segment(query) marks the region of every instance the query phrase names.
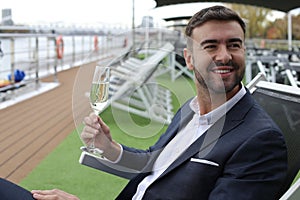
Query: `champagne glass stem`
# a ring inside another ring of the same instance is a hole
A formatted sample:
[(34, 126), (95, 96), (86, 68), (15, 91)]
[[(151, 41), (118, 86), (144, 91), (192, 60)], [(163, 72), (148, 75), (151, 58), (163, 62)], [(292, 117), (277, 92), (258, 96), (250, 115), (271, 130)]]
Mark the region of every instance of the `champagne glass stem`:
[[(88, 147), (90, 149), (93, 151), (95, 148), (95, 141), (96, 135), (93, 136), (95, 137), (93, 137), (91, 142)], [(99, 112), (95, 110), (94, 109), (94, 113), (98, 116), (99, 116)]]
[[(88, 147), (87, 146), (87, 150), (91, 153), (96, 155), (100, 157), (104, 157), (102, 156), (103, 152), (102, 150), (96, 147), (95, 148), (95, 144), (96, 134), (92, 139), (92, 140)], [(99, 112), (98, 111), (94, 111), (97, 116), (99, 116)]]

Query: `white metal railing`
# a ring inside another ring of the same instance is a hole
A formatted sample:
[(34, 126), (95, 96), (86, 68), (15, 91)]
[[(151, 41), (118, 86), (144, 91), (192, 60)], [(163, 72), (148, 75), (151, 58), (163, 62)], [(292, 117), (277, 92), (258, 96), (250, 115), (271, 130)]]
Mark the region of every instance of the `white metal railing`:
[[(30, 85), (30, 88), (38, 89), (42, 78), (46, 76), (53, 75), (54, 82), (57, 82), (57, 73), (58, 71), (85, 63), (95, 61), (108, 55), (112, 50), (124, 48), (124, 41), (127, 36), (124, 34), (117, 37), (113, 37), (105, 35), (61, 35), (63, 44), (63, 46), (59, 46), (58, 39), (59, 35), (53, 34), (18, 34), (16, 33), (6, 34), (1, 33), (0, 36), (1, 46), (1, 50), (3, 54), (0, 59), (0, 102), (7, 101), (21, 94), (15, 91), (24, 86)], [(17, 70), (24, 72), (25, 76), (23, 80), (19, 82), (15, 76), (16, 69)]]

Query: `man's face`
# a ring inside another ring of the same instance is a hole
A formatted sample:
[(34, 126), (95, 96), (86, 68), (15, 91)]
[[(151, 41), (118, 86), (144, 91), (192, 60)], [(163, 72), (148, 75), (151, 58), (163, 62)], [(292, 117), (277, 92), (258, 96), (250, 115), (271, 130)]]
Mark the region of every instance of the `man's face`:
[(227, 93), (237, 91), (240, 83), (244, 75), (245, 69), (245, 58), (244, 35), (243, 30), (237, 22), (233, 21), (221, 21), (213, 20), (207, 22), (193, 30), (191, 39), (193, 40), (192, 51), (186, 50), (185, 57), (189, 68), (194, 70), (196, 78), (200, 86), (208, 89), (212, 92), (219, 93)]

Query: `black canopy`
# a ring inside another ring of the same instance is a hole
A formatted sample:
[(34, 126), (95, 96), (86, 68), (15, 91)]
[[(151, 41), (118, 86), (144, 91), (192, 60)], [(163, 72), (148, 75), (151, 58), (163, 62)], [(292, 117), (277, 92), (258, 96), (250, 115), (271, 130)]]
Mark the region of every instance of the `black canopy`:
[(237, 3), (246, 4), (250, 5), (259, 6), (285, 12), (287, 12), (293, 9), (298, 8), (300, 7), (300, 1), (298, 0), (291, 0), (287, 1), (281, 0), (219, 0), (211, 1), (207, 0), (203, 1), (195, 0), (155, 0), (157, 5), (156, 6), (156, 7), (160, 7), (169, 5), (185, 3), (207, 2), (216, 2), (233, 3)]

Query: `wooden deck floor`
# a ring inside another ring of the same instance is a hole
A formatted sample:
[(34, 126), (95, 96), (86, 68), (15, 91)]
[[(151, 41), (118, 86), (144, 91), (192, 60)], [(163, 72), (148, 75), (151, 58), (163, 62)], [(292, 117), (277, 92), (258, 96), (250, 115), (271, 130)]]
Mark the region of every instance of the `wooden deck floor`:
[[(48, 154), (69, 134), (75, 129), (72, 112), (72, 94), (74, 81), (79, 67), (75, 67), (58, 73), (58, 79), (61, 85), (54, 89), (4, 109), (0, 110), (0, 164), (0, 176), (13, 182), (18, 183), (31, 171), (35, 168), (44, 157)], [(43, 80), (43, 82), (53, 82), (53, 76)]]

